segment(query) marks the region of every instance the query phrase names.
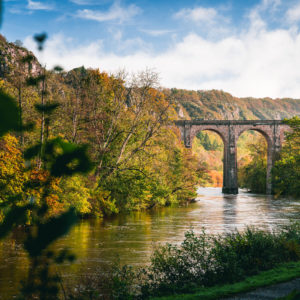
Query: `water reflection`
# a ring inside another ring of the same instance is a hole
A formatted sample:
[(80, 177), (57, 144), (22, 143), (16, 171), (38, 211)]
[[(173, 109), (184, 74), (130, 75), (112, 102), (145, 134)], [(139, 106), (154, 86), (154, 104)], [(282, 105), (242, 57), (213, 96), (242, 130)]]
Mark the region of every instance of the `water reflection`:
[(229, 195), (223, 197), (223, 225), (225, 230), (234, 230), (235, 228), (236, 220), (237, 216), (236, 205), (237, 196), (235, 195)]
[[(67, 247), (76, 254), (78, 260), (71, 266), (67, 265), (63, 266), (63, 273), (69, 277), (75, 277), (82, 273), (91, 272), (100, 268), (104, 263), (114, 261), (118, 255), (121, 262), (136, 265), (144, 264), (148, 262), (155, 243), (180, 243), (184, 237), (184, 233), (191, 228), (196, 232), (200, 232), (204, 226), (209, 233), (223, 233), (237, 229), (242, 231), (245, 226), (253, 225), (267, 230), (279, 224), (286, 224), (291, 219), (299, 219), (300, 202), (295, 200), (275, 199), (262, 195), (248, 194), (242, 191), (239, 195), (223, 195), (218, 188), (203, 188), (198, 190), (197, 202), (185, 207), (157, 209), (149, 212), (136, 212), (126, 215), (121, 215), (108, 220), (85, 220), (76, 225), (68, 235), (57, 241), (54, 247), (61, 248)], [(0, 299), (8, 299), (15, 294), (19, 286), (19, 282), (27, 267), (27, 258), (20, 247), (19, 242), (22, 236), (22, 231), (16, 231), (12, 237), (0, 243)]]

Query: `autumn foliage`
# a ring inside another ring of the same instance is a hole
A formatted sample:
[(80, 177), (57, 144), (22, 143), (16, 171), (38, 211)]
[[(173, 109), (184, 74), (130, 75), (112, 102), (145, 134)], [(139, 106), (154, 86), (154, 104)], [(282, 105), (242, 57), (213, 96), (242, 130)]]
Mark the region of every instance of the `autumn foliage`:
[[(35, 115), (35, 129), (20, 136), (8, 137), (1, 150), (6, 167), (1, 169), (4, 182), (10, 176), (14, 176), (11, 187), (5, 183), (6, 189), (3, 193), (4, 198), (17, 192), (23, 192), (30, 201), (38, 204), (42, 196), (43, 186), (49, 179), (50, 173), (39, 163), (39, 160), (30, 162), (37, 165), (29, 171), (25, 169), (25, 161), (22, 155), (23, 149), (39, 139), (43, 140), (58, 136), (63, 140), (77, 144), (89, 144), (88, 151), (94, 163), (94, 168), (86, 178), (79, 175), (66, 178), (52, 178), (50, 189), (46, 199), (50, 214), (56, 215), (74, 206), (79, 215), (92, 215), (101, 216), (110, 215), (122, 211), (148, 209), (157, 206), (183, 203), (194, 198), (197, 185), (205, 180), (205, 168), (197, 155), (183, 146), (178, 129), (172, 123), (177, 117), (175, 108), (163, 92), (157, 87), (157, 74), (146, 71), (127, 79), (123, 73), (112, 75), (96, 70), (78, 68), (66, 73), (46, 72), (44, 80), (47, 87), (47, 93), (40, 90), (41, 86), (33, 87), (24, 85), (16, 87), (11, 83), (12, 77), (4, 78), (0, 87), (13, 95), (17, 92), (16, 88), (22, 89), (22, 123), (31, 123)], [(36, 114), (41, 96), (46, 106), (51, 107), (51, 103), (57, 103), (60, 107), (50, 114)], [(27, 75), (23, 73), (23, 81)], [(41, 148), (41, 156), (45, 149)]]

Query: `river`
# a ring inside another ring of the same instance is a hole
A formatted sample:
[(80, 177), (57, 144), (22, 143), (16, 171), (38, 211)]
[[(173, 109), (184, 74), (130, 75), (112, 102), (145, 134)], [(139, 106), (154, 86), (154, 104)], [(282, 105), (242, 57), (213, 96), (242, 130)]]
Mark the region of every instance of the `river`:
[[(159, 243), (179, 243), (183, 240), (185, 231), (192, 229), (199, 233), (204, 227), (208, 233), (217, 234), (232, 231), (236, 229), (242, 230), (247, 226), (253, 226), (271, 231), (277, 225), (286, 224), (293, 220), (300, 219), (300, 201), (289, 199), (275, 199), (270, 196), (252, 194), (241, 191), (238, 195), (223, 195), (220, 188), (199, 188), (197, 202), (184, 207), (168, 207), (145, 212), (135, 212), (125, 215), (120, 215), (111, 219), (101, 220), (83, 220), (73, 227), (70, 233), (59, 240), (54, 245), (57, 250), (67, 247), (76, 255), (77, 259), (72, 266), (63, 265), (63, 276), (73, 279), (83, 274), (99, 270), (104, 263), (111, 262), (119, 258), (122, 264), (142, 265), (147, 263), (155, 245)], [(19, 242), (22, 237), (22, 231), (16, 231), (13, 235), (0, 243), (0, 299), (9, 299), (16, 294), (19, 287), (19, 283), (26, 271), (28, 262), (26, 255), (22, 250)]]

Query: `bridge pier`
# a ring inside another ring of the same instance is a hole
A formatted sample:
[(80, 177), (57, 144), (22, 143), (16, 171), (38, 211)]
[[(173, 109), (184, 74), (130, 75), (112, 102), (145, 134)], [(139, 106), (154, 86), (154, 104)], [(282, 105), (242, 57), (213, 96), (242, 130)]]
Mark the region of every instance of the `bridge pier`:
[(238, 190), (237, 169), (237, 153), (236, 140), (234, 132), (234, 129), (232, 125), (228, 125), (227, 128), (227, 138), (223, 141), (224, 143), (224, 147), (223, 170), (223, 185), (222, 192), (228, 194), (238, 194)]
[(206, 130), (214, 131), (222, 138), (224, 145), (223, 172), (223, 185), (222, 192), (229, 194), (238, 194), (237, 161), (237, 149), (236, 145), (239, 137), (244, 131), (249, 130), (259, 131), (266, 139), (268, 144), (267, 163), (266, 190), (266, 194), (272, 194), (272, 180), (271, 171), (280, 150), (282, 142), (284, 138), (284, 132), (289, 130), (289, 126), (278, 120), (181, 120), (176, 122), (176, 124), (179, 128), (181, 132), (181, 137), (186, 147), (191, 149), (193, 139), (199, 131)]

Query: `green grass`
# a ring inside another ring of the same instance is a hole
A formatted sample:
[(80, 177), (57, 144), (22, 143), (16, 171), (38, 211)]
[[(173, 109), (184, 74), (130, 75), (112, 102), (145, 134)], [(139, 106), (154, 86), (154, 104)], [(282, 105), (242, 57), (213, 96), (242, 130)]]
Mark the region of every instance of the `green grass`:
[[(152, 298), (152, 300), (156, 299), (163, 300), (177, 300), (199, 299), (203, 300), (220, 299), (220, 297), (226, 297), (231, 296), (238, 293), (247, 292), (253, 290), (257, 288), (271, 285), (282, 282), (285, 282), (295, 278), (300, 277), (300, 262), (294, 262), (290, 263), (283, 264), (271, 270), (266, 271), (262, 272), (255, 276), (249, 277), (242, 281), (237, 283), (232, 284), (228, 284), (221, 286), (216, 286), (208, 288), (202, 288), (194, 290), (192, 294), (183, 294), (157, 298)], [(289, 299), (295, 299), (293, 298), (286, 298)]]

